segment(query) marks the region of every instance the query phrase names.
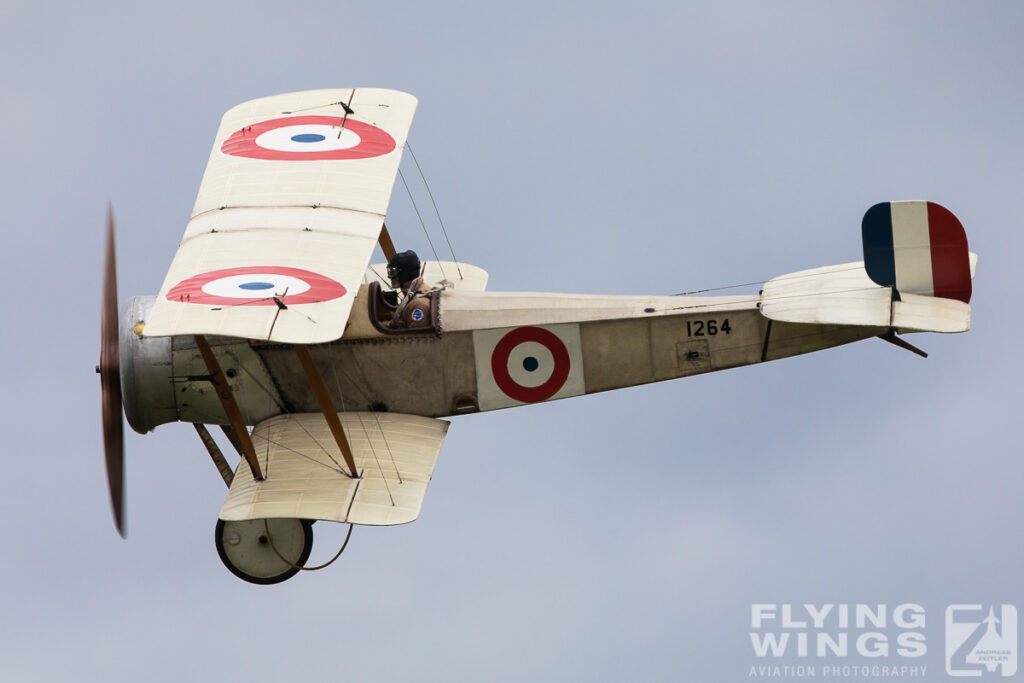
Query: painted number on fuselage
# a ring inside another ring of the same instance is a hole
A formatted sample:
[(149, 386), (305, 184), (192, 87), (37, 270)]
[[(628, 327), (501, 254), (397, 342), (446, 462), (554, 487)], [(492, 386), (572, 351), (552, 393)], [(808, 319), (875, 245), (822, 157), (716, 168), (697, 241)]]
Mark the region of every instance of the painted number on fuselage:
[(727, 334), (731, 334), (731, 327), (728, 319), (720, 320), (711, 319), (713, 320), (703, 320), (687, 321), (686, 325), (687, 329), (687, 336), (694, 337), (715, 336), (720, 333)]

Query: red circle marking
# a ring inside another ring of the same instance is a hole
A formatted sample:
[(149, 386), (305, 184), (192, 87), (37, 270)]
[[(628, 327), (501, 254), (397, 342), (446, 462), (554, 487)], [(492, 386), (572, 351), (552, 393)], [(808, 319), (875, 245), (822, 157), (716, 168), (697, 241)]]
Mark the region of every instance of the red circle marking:
[(346, 288), (340, 283), (330, 278), (311, 271), (297, 268), (280, 266), (250, 266), (224, 269), (198, 274), (180, 282), (169, 290), (165, 298), (170, 301), (185, 303), (223, 305), (262, 305), (273, 306), (277, 305), (272, 294), (252, 297), (230, 297), (211, 294), (203, 291), (203, 286), (215, 280), (231, 276), (244, 275), (283, 275), (299, 279), (309, 285), (309, 289), (299, 294), (281, 296), (277, 297), (282, 303), (294, 305), (326, 301), (342, 297), (347, 293)]
[[(223, 154), (256, 159), (271, 160), (345, 160), (370, 158), (388, 154), (396, 148), (395, 140), (385, 131), (370, 124), (352, 119), (328, 116), (296, 116), (268, 120), (249, 125), (235, 132), (225, 140), (220, 149)], [(344, 123), (344, 128), (358, 135), (360, 139), (359, 145), (344, 149), (297, 151), (287, 151), (265, 148), (256, 144), (256, 139), (264, 133), (281, 127), (303, 125), (325, 125), (339, 127)]]
[[(528, 326), (515, 329), (507, 333), (496, 345), (492, 353), (491, 362), (492, 373), (496, 384), (509, 398), (526, 403), (532, 403), (547, 400), (560, 390), (568, 378), (571, 366), (571, 361), (567, 348), (560, 338), (551, 331), (538, 327)], [(518, 345), (530, 341), (539, 343), (551, 352), (553, 359), (553, 366), (551, 375), (547, 381), (535, 387), (525, 387), (514, 380), (508, 370), (508, 361), (512, 352)]]

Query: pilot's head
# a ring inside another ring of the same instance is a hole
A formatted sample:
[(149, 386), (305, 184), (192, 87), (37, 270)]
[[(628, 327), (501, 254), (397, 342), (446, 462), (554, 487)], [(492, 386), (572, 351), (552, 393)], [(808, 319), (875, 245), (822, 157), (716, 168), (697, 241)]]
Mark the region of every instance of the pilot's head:
[(399, 253), (397, 253), (388, 261), (387, 272), (392, 287), (405, 289), (407, 285), (419, 277), (421, 265), (417, 255), (413, 250), (409, 250)]

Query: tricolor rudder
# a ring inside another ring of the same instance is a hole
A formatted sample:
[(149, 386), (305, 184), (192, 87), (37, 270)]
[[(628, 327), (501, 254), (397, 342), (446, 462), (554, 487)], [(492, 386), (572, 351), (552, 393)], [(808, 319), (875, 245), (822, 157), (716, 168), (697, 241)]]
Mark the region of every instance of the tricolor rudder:
[(949, 210), (933, 202), (917, 201), (878, 203), (865, 213), (862, 223), (862, 232), (865, 268), (870, 278), (881, 286), (893, 286), (899, 292), (954, 299), (969, 303), (972, 291), (969, 256), (966, 234), (961, 223)]

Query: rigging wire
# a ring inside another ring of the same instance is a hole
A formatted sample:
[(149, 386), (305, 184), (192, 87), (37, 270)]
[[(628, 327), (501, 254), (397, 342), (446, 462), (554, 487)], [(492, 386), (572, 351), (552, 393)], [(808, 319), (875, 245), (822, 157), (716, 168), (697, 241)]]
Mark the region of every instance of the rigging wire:
[[(872, 291), (885, 289), (880, 287), (854, 287), (854, 288), (831, 290), (823, 292), (810, 292), (771, 296), (767, 298), (763, 296), (759, 297), (759, 304), (764, 303), (771, 303), (777, 301), (789, 299), (806, 299), (814, 297)], [(722, 307), (722, 302), (710, 302), (701, 304), (691, 304), (679, 306), (668, 307), (657, 309), (652, 308), (650, 312), (657, 310), (664, 311), (693, 310), (716, 307)]]
[(320, 449), (334, 463), (338, 469), (338, 471), (342, 471), (341, 465), (330, 453), (320, 441), (312, 434), (309, 431), (303, 424), (301, 420), (296, 420), (295, 422), (302, 430)]
[(400, 167), (398, 173), (413, 205), (415, 212), (429, 244), (435, 259), (438, 263), (443, 279), (447, 279), (441, 262), (428, 232), (424, 221), (407, 182)]
[(397, 476), (400, 485), (404, 483), (400, 470), (398, 467), (385, 432), (380, 421), (380, 413), (377, 411), (373, 411), (377, 425), (388, 452)]
[[(811, 277), (817, 277), (821, 273), (807, 272), (802, 272), (759, 280), (746, 283), (702, 289), (677, 293), (672, 296), (684, 296), (751, 286), (764, 284), (771, 280), (778, 281), (783, 281)], [(862, 268), (862, 264), (858, 263), (839, 270), (834, 270), (830, 273), (850, 272)]]
[[(377, 465), (390, 500), (393, 507), (395, 506), (395, 502), (382, 467), (371, 438), (362, 418), (359, 414), (358, 418), (374, 459)], [(331, 362), (331, 365), (335, 380), (338, 393), (342, 403), (342, 411), (346, 412), (344, 397), (336, 369), (336, 363)]]
[(453, 259), (456, 265), (460, 280), (464, 279), (461, 269), (450, 240), (447, 234), (444, 223), (438, 208), (436, 201), (416, 156), (408, 140), (406, 140), (406, 148), (408, 149), (421, 178), (433, 205), (434, 210)]
[[(405, 483), (400, 471), (380, 420), (379, 412), (371, 410), (374, 414), (377, 425), (388, 452), (390, 458), (395, 469), (399, 484)], [(368, 406), (372, 405), (373, 401), (366, 391), (342, 368), (341, 373), (346, 379), (362, 396)], [(341, 391), (337, 363), (332, 363), (332, 370), (334, 374), (338, 392), (341, 397), (344, 407), (344, 399)]]
[[(378, 457), (368, 430), (367, 429), (361, 414), (358, 417), (361, 426), (366, 437), (383, 482), (385, 483), (385, 487), (393, 508), (396, 504), (387, 482), (387, 478), (383, 470), (382, 466)], [(393, 455), (392, 457), (392, 462), (394, 462)]]
[(261, 438), (267, 441), (268, 453), (269, 458), (269, 446), (274, 445), (280, 449), (289, 451), (329, 470), (334, 471), (347, 476), (347, 472), (339, 466), (333, 467), (326, 463), (302, 452), (288, 446), (284, 443), (268, 437), (260, 436), (256, 438)]
[(371, 263), (368, 267), (381, 282), (386, 286), (390, 287), (390, 281), (384, 278), (373, 266)]

